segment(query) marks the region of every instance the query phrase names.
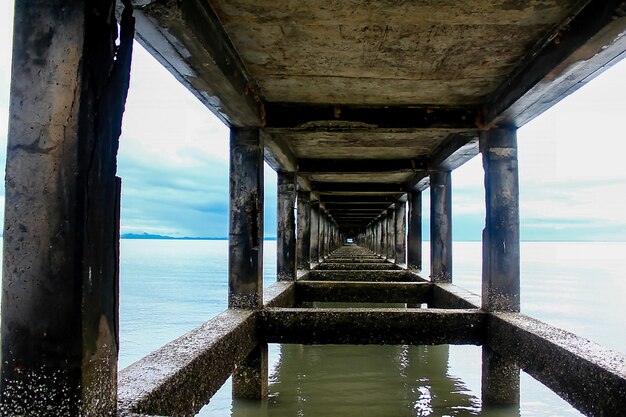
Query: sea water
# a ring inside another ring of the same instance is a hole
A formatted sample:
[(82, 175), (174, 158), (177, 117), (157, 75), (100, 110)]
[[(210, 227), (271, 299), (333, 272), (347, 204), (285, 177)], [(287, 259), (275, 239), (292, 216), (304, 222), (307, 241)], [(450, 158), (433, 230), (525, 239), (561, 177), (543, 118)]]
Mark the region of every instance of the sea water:
[[(357, 416), (361, 417), (446, 416), (577, 416), (582, 415), (533, 378), (522, 372), (520, 408), (482, 409), (480, 400), (481, 348), (476, 346), (335, 346), (270, 345), (270, 394), (267, 400), (260, 402), (231, 401), (229, 381), (200, 412), (200, 416)], [(121, 240), (120, 342), (120, 369), (126, 366), (224, 310), (227, 304), (227, 241), (155, 240)], [(626, 243), (586, 243), (524, 242), (522, 246), (522, 312), (626, 354), (626, 308), (622, 302), (625, 294)], [(480, 242), (455, 242), (453, 272), (455, 284), (480, 294), (481, 248)], [(266, 241), (264, 247), (265, 274), (264, 285), (271, 285), (275, 280), (276, 241)], [(425, 265), (423, 275), (428, 276), (428, 244), (424, 255)]]

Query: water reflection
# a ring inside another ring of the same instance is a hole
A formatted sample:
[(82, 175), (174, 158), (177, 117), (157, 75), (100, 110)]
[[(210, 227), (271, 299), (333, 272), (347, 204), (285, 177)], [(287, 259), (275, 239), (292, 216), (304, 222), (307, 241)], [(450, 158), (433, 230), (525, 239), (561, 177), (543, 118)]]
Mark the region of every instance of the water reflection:
[[(321, 345), (316, 346), (294, 345), (280, 345), (278, 361), (270, 377), (270, 396), (264, 403), (234, 400), (232, 406), (232, 417), (299, 416), (303, 417), (326, 416), (400, 417), (409, 416), (423, 417), (430, 416), (480, 416), (519, 417), (519, 407), (513, 407), (481, 410), (481, 401), (458, 376), (449, 374), (449, 345), (429, 346), (377, 346)], [(474, 368), (480, 371), (480, 362)]]

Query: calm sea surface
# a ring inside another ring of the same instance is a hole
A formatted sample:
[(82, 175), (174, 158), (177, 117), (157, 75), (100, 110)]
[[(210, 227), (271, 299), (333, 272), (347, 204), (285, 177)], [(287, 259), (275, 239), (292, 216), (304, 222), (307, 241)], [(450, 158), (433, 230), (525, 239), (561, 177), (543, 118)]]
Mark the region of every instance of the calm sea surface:
[[(582, 415), (531, 377), (523, 373), (521, 381), (521, 404), (519, 409), (480, 410), (481, 347), (472, 346), (324, 346), (270, 345), (270, 397), (264, 402), (231, 402), (230, 383), (226, 384), (200, 412), (200, 416), (357, 416), (361, 417), (446, 416), (577, 416)], [(198, 325), (226, 308), (227, 296), (227, 241), (121, 240), (121, 259), (120, 330), (121, 334), (120, 369)], [(626, 310), (624, 299), (626, 292), (626, 243), (522, 243), (522, 312), (590, 339), (612, 349), (626, 353)], [(454, 245), (454, 282), (459, 285), (480, 294), (481, 243), (457, 241)], [(265, 241), (265, 286), (275, 281), (275, 241)]]

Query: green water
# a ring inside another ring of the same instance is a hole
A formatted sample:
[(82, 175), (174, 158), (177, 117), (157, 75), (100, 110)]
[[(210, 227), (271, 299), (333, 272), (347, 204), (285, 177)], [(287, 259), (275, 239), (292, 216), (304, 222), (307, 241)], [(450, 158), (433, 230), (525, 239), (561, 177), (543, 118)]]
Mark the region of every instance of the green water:
[[(437, 417), (441, 416), (566, 417), (582, 415), (566, 402), (527, 374), (521, 373), (520, 407), (484, 410), (481, 403), (481, 346), (325, 346), (269, 345), (270, 394), (266, 400), (259, 402), (232, 401), (229, 381), (197, 415), (222, 417), (273, 416)], [(226, 264), (227, 242), (123, 241), (121, 271), (121, 338), (120, 367), (124, 367), (158, 347), (188, 331), (225, 308), (227, 296)], [(626, 353), (626, 281), (623, 276), (626, 269), (626, 243), (522, 243), (522, 312), (590, 339), (612, 349)], [(476, 292), (480, 291), (480, 242), (454, 242), (454, 279), (457, 284)], [(265, 242), (266, 287), (274, 282), (275, 242)], [(428, 276), (428, 264), (423, 274)]]

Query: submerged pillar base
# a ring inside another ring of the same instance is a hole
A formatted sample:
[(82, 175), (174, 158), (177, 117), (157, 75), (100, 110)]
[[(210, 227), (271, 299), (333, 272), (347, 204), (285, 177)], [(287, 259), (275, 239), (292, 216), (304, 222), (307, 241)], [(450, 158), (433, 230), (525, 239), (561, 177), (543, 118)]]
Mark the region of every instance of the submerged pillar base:
[(520, 403), (520, 367), (511, 361), (507, 360), (487, 346), (483, 346), (482, 351), (482, 401), (484, 405), (515, 405)]
[(247, 358), (238, 365), (232, 376), (232, 394), (233, 398), (256, 400), (265, 398), (268, 393), (268, 345), (263, 343), (254, 348)]

